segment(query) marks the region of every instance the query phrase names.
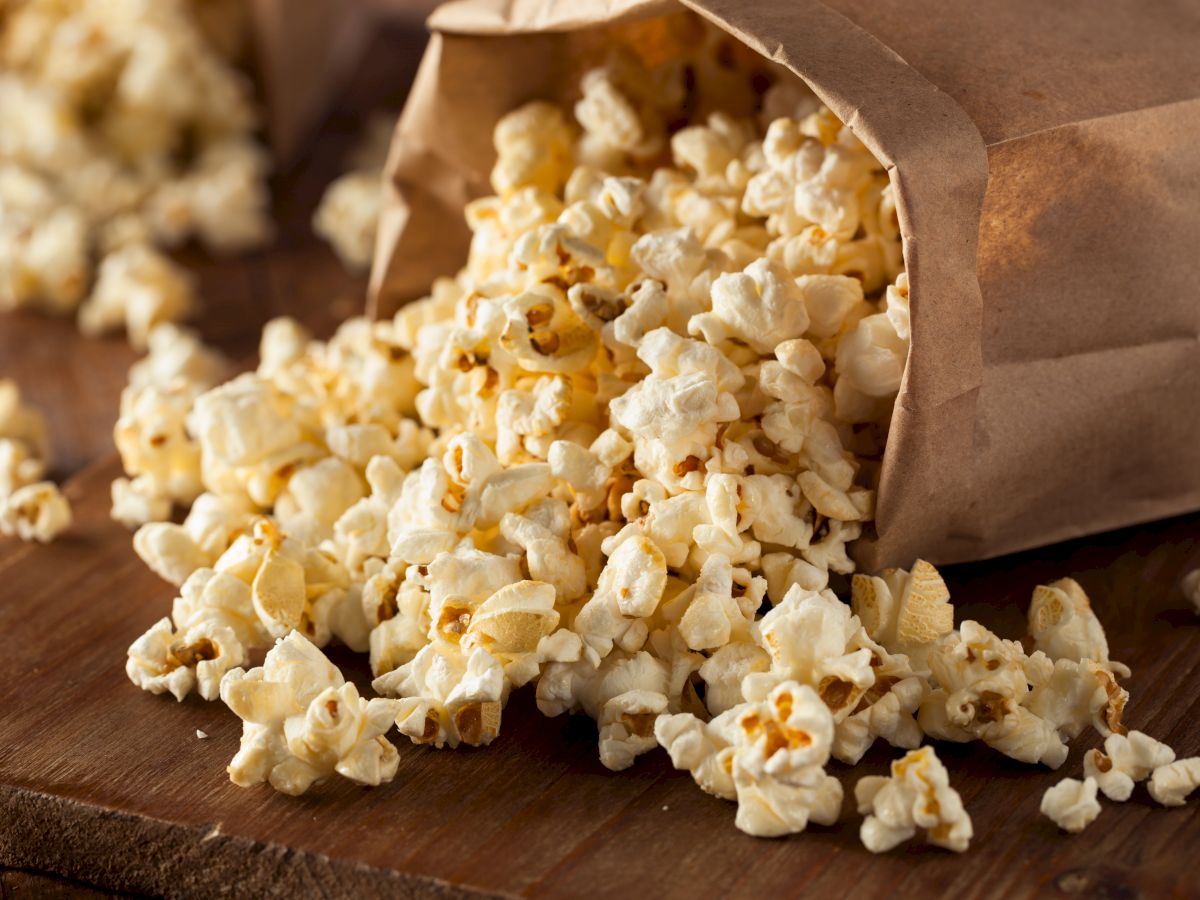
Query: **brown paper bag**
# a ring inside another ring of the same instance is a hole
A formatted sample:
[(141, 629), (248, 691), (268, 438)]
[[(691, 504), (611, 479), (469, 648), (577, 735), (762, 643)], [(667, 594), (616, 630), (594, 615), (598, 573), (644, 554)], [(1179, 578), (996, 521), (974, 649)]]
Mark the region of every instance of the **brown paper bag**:
[[(911, 291), (912, 345), (885, 455), (874, 534), (858, 542), (856, 553), (863, 566), (907, 565), (918, 555), (939, 563), (977, 559), (1200, 508), (1200, 290), (1195, 272), (1200, 240), (1200, 19), (1194, 3), (1106, 0), (1083, 13), (1028, 0), (997, 4), (948, 4), (927, 0), (683, 0), (686, 5), (803, 79), (888, 167), (898, 198)], [(381, 315), (425, 291), (433, 277), (459, 269), (468, 243), (462, 206), (488, 191), (492, 126), (501, 115), (528, 99), (561, 99), (620, 27), (623, 40), (670, 44), (669, 16), (683, 7), (668, 0), (464, 0), (439, 8), (429, 23), (435, 32), (395, 137), (389, 164), (390, 189), (372, 281), (373, 309)]]

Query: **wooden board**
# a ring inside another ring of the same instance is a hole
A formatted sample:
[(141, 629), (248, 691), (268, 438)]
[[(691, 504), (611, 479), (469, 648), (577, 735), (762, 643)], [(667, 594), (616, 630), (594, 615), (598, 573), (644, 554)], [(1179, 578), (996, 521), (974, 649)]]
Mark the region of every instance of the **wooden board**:
[[(0, 374), (15, 374), (33, 398), (50, 403), (62, 475), (100, 459), (68, 483), (79, 522), (61, 542), (45, 548), (0, 541), (0, 863), (0, 891), (7, 896), (73, 896), (79, 885), (32, 875), (37, 871), (125, 892), (176, 895), (454, 896), (483, 894), (712, 897), (739, 894), (894, 896), (1200, 896), (1194, 853), (1200, 842), (1200, 801), (1176, 811), (1158, 808), (1140, 787), (1127, 805), (1106, 804), (1100, 819), (1080, 837), (1065, 837), (1037, 812), (1042, 791), (1065, 775), (1079, 776), (1082, 751), (1098, 742), (1094, 734), (1080, 739), (1058, 774), (1012, 762), (981, 746), (938, 747), (975, 823), (976, 839), (965, 857), (916, 845), (874, 858), (857, 843), (858, 818), (848, 802), (840, 825), (777, 841), (754, 840), (735, 831), (732, 805), (704, 795), (659, 752), (645, 756), (627, 773), (610, 774), (597, 762), (594, 727), (584, 719), (542, 718), (524, 690), (506, 708), (501, 738), (487, 750), (439, 751), (398, 742), (402, 761), (396, 781), (375, 791), (333, 781), (298, 799), (231, 785), (223, 769), (237, 748), (239, 723), (221, 704), (150, 696), (132, 686), (122, 672), (127, 645), (167, 610), (174, 590), (147, 571), (131, 552), (129, 534), (107, 519), (108, 483), (119, 471), (105, 455), (119, 391), (132, 355), (120, 341), (82, 342), (66, 323), (19, 317), (0, 321)], [(1200, 517), (1190, 517), (952, 570), (947, 575), (961, 612), (1016, 637), (1032, 585), (1071, 573), (1083, 582), (1108, 628), (1115, 657), (1134, 666), (1128, 722), (1169, 742), (1183, 754), (1200, 754), (1200, 624), (1178, 591), (1179, 574), (1200, 563)], [(348, 277), (309, 233), (307, 216), (352, 136), (357, 113), (404, 85), (395, 68), (414, 54), (412, 35), (390, 35), (377, 44), (356, 87), (303, 168), (278, 181), (281, 243), (268, 254), (225, 264), (196, 259), (211, 310), (203, 331), (238, 357), (252, 351), (258, 323), (287, 311), (324, 333), (359, 306), (363, 281)], [(850, 792), (857, 776), (884, 772), (892, 751), (877, 746), (858, 769), (832, 765)], [(333, 655), (361, 685), (368, 679), (364, 659)]]

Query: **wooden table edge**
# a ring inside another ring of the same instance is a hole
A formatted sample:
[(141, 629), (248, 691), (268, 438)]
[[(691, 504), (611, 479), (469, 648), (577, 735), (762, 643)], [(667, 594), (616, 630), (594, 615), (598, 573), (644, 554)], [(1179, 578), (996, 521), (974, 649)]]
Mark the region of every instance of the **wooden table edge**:
[(56, 794), (0, 782), (0, 818), (6, 825), (0, 832), (0, 867), (19, 868), (58, 875), (109, 890), (164, 896), (209, 896), (232, 893), (241, 896), (403, 897), (452, 899), (514, 896), (455, 884), (434, 877), (353, 863), (310, 852), (221, 832), (219, 826), (192, 826), (118, 810)]

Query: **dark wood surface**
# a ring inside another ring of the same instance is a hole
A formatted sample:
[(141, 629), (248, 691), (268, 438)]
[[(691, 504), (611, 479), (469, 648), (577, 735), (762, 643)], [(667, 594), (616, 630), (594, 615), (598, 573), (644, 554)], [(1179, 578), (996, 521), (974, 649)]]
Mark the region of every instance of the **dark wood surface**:
[[(499, 741), (483, 750), (438, 751), (397, 740), (402, 760), (396, 781), (373, 791), (333, 781), (298, 799), (231, 785), (224, 770), (238, 745), (239, 723), (220, 703), (154, 697), (135, 688), (122, 673), (127, 644), (168, 610), (173, 591), (135, 559), (128, 533), (108, 519), (108, 484), (118, 472), (108, 437), (131, 354), (120, 340), (83, 342), (67, 323), (13, 316), (0, 321), (0, 374), (15, 375), (30, 398), (46, 405), (78, 523), (49, 548), (0, 540), (0, 855), (0, 897), (93, 896), (85, 884), (139, 895), (448, 896), (491, 893), (554, 896), (971, 896), (1125, 897), (1200, 896), (1200, 801), (1172, 811), (1154, 805), (1141, 786), (1127, 804), (1106, 804), (1100, 818), (1080, 836), (1065, 836), (1037, 812), (1042, 791), (1065, 775), (1079, 776), (1083, 750), (1099, 742), (1094, 734), (1079, 739), (1059, 773), (1014, 763), (981, 746), (938, 746), (974, 822), (976, 839), (963, 857), (915, 845), (876, 858), (862, 850), (849, 801), (840, 824), (777, 841), (754, 840), (735, 831), (733, 805), (704, 795), (659, 752), (621, 774), (608, 773), (597, 761), (594, 726), (582, 718), (544, 719), (523, 690), (509, 703)], [(1134, 667), (1127, 723), (1168, 741), (1183, 755), (1200, 754), (1200, 623), (1178, 590), (1179, 575), (1200, 563), (1200, 515), (1104, 535), (946, 572), (961, 616), (974, 616), (1008, 636), (1018, 636), (1032, 586), (1068, 574), (1083, 582), (1109, 632), (1114, 657)], [(195, 258), (210, 312), (201, 330), (239, 359), (253, 351), (259, 323), (287, 311), (324, 333), (360, 307), (363, 281), (347, 276), (309, 232), (308, 214), (352, 139), (356, 114), (390, 91), (399, 100), (414, 38), (391, 33), (376, 44), (355, 87), (302, 167), (276, 183), (282, 240), (269, 253), (226, 263)], [(877, 746), (857, 769), (832, 764), (850, 794), (858, 776), (883, 773), (893, 751)], [(361, 685), (368, 677), (364, 659), (333, 653)]]

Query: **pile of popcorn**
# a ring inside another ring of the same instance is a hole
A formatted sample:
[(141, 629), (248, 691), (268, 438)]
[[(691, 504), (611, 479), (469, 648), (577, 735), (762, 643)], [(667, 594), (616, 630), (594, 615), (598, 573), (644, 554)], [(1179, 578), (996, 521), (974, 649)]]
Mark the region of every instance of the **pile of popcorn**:
[[(973, 833), (969, 816), (926, 739), (982, 742), (1015, 760), (1061, 767), (1071, 739), (1093, 726), (1111, 743), (1080, 790), (1067, 781), (1046, 798), (1047, 812), (1071, 828), (1087, 817), (1087, 791), (1149, 776), (1157, 797), (1182, 798), (1196, 767), (1172, 762), (1122, 725), (1127, 668), (1110, 660), (1105, 635), (1080, 587), (1070, 580), (1037, 589), (1030, 612), (1029, 651), (970, 620), (955, 624), (948, 589), (930, 564), (854, 578), (849, 606), (829, 586), (855, 570), (846, 548), (872, 519), (876, 473), (909, 348), (908, 296), (894, 196), (883, 168), (845, 126), (793, 79), (768, 90), (762, 122), (709, 110), (686, 87), (717, 80), (698, 63), (648, 70), (620, 53), (583, 77), (573, 117), (551, 103), (529, 102), (497, 123), (492, 195), (466, 208), (474, 237), (465, 269), (387, 321), (349, 320), (325, 343), (286, 318), (265, 327), (257, 370), (227, 380), (227, 364), (179, 328), (156, 328), (123, 396), (116, 439), (128, 477), (113, 484), (114, 516), (133, 527), (135, 552), (179, 591), (170, 612), (129, 648), (127, 675), (146, 691), (222, 699), (244, 722), (241, 748), (228, 768), (233, 782), (298, 793), (335, 773), (372, 786), (391, 779), (398, 765), (390, 727), (419, 745), (487, 745), (497, 737), (511, 690), (530, 684), (545, 715), (582, 712), (597, 720), (601, 762), (616, 771), (659, 745), (708, 792), (737, 802), (737, 826), (752, 835), (781, 835), (838, 819), (844, 791), (828, 760), (854, 765), (877, 739), (910, 753), (893, 763), (891, 778), (862, 778), (854, 789), (866, 847), (881, 852), (921, 832), (934, 844), (963, 851)], [(369, 656), (377, 699), (362, 698), (318, 649), (334, 640)], [(686, 100), (695, 124), (677, 128)], [(180, 524), (169, 520), (174, 507), (191, 507)]]
[(195, 306), (191, 278), (163, 252), (195, 238), (211, 251), (227, 253), (262, 245), (271, 235), (265, 176), (268, 160), (253, 139), (256, 122), (248, 85), (221, 51), (236, 54), (240, 4), (216, 0), (10, 0), (0, 5), (0, 205), (0, 311), (29, 307), (59, 315), (77, 314), (80, 329), (89, 335), (124, 328), (132, 344), (142, 349), (154, 324), (184, 318)]
[(43, 479), (50, 462), (50, 448), (45, 420), (38, 410), (23, 402), (17, 384), (10, 379), (0, 377), (0, 535), (15, 536), (22, 540), (48, 543), (68, 528), (71, 522), (71, 510), (68, 502), (54, 483)]

